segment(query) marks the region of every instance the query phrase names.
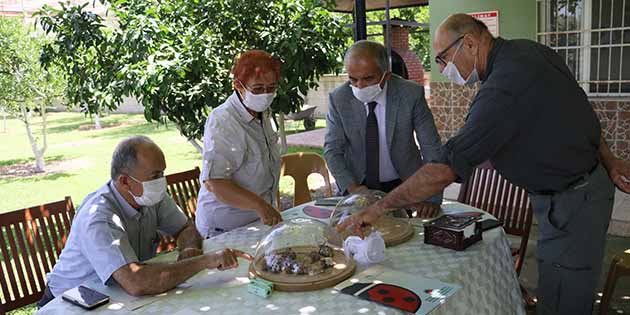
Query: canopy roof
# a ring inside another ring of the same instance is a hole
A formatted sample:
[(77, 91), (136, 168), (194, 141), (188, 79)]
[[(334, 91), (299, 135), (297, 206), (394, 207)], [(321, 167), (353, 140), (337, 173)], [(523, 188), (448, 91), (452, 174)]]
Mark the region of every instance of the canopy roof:
[[(418, 6), (424, 6), (429, 4), (429, 0), (390, 0), (390, 9)], [(354, 0), (336, 0), (336, 4), (334, 8), (329, 8), (333, 11), (351, 13), (354, 8)], [(386, 9), (386, 0), (365, 0), (366, 6), (366, 11), (382, 10)]]

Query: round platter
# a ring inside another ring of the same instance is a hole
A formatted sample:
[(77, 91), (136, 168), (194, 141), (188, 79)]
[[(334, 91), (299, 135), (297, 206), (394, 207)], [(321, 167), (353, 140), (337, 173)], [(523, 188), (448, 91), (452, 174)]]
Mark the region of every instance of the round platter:
[(375, 228), (380, 232), (384, 240), (387, 247), (389, 247), (401, 244), (407, 241), (413, 237), (414, 231), (413, 226), (409, 223), (407, 219), (397, 218), (388, 216), (384, 216), (374, 224)]
[[(288, 274), (283, 272), (279, 273), (275, 273), (268, 271), (263, 271), (265, 264), (264, 257), (259, 257), (252, 262), (249, 267), (250, 277), (258, 277), (274, 283), (274, 289), (280, 291), (287, 291), (291, 292), (300, 291), (311, 291), (331, 287), (350, 277), (354, 272), (356, 265), (353, 259), (348, 259), (342, 250), (333, 249), (332, 259), (335, 265), (316, 275), (302, 275)], [(311, 246), (290, 247), (289, 249), (299, 255), (301, 254), (306, 255), (319, 249)]]
[[(373, 228), (379, 231), (384, 240), (386, 247), (392, 247), (403, 243), (411, 239), (414, 234), (414, 227), (406, 219), (388, 216), (382, 216), (377, 222), (373, 224)], [(350, 228), (341, 234), (344, 240), (349, 236), (354, 235)]]

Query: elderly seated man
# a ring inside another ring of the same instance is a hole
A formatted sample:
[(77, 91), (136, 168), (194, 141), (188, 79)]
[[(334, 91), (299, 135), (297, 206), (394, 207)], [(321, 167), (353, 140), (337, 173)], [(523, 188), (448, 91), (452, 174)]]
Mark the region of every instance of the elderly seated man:
[[(166, 181), (163, 174), (166, 167), (164, 155), (158, 146), (146, 136), (135, 136), (123, 140), (114, 151), (111, 164), (111, 180), (95, 192), (87, 196), (74, 219), (68, 241), (53, 270), (47, 277), (48, 281), (43, 298), (39, 303), (39, 308), (67, 290), (89, 281), (99, 280), (106, 285), (117, 283), (128, 293), (135, 296), (161, 293), (173, 288), (195, 274), (207, 268), (223, 270), (238, 266), (237, 257), (249, 258), (247, 254), (233, 249), (228, 249), (204, 254), (201, 248), (202, 239), (194, 226), (166, 193)], [(153, 257), (157, 243), (160, 239), (158, 231), (175, 236), (179, 250), (178, 262), (172, 263), (143, 264), (143, 262)]]

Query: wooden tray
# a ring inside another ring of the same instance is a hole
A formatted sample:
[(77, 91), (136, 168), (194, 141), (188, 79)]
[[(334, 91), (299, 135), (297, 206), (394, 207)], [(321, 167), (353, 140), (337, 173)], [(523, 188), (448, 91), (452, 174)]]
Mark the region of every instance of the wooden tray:
[[(382, 216), (373, 226), (376, 230), (380, 232), (384, 240), (386, 247), (396, 246), (405, 242), (412, 238), (414, 234), (414, 228), (407, 219), (399, 218), (388, 216)], [(341, 234), (344, 240), (353, 234), (350, 228)]]
[[(322, 273), (313, 276), (305, 275), (291, 275), (283, 273), (279, 274), (263, 271), (264, 257), (258, 257), (249, 265), (249, 272), (250, 278), (257, 277), (274, 283), (274, 290), (292, 292), (317, 290), (325, 288), (332, 287), (353, 275), (356, 265), (353, 259), (348, 259), (342, 250), (334, 250), (333, 260), (335, 261), (336, 265)], [(314, 250), (318, 250), (316, 247), (306, 246), (300, 247), (291, 247), (291, 250), (297, 253), (308, 253)]]

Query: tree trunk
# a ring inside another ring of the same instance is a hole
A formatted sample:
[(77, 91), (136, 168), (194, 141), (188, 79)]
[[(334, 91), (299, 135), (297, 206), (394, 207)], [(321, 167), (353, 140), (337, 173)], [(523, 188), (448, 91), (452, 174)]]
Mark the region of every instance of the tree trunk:
[(5, 110), (4, 109), (2, 113), (3, 117), (3, 133), (7, 133), (7, 114)]
[[(196, 149), (196, 151), (200, 154), (204, 153), (203, 152), (203, 148), (198, 142), (196, 139), (191, 139), (187, 141)], [(180, 130), (180, 135), (184, 136), (181, 128), (177, 123), (178, 122), (174, 122), (176, 127), (179, 132)]]
[(279, 115), (279, 127), (278, 129), (279, 137), (281, 141), (281, 149), (280, 154), (283, 155), (287, 153), (288, 149), (287, 141), (286, 137), (285, 124), (284, 113), (280, 112)]
[(42, 119), (42, 134), (43, 140), (42, 147), (38, 150), (40, 155), (42, 159), (42, 172), (44, 169), (43, 158), (44, 154), (47, 149), (47, 115), (46, 106), (48, 105), (47, 101), (43, 102), (40, 108), (40, 112)]
[(203, 149), (201, 145), (198, 143), (196, 139), (192, 139), (188, 141), (190, 142), (189, 143), (196, 149), (198, 153), (202, 154), (203, 153)]
[[(45, 163), (43, 157), (43, 152), (38, 149), (37, 145), (37, 141), (33, 135), (30, 123), (30, 116), (27, 110), (25, 103), (20, 103), (20, 107), (28, 137), (31, 147), (33, 153), (35, 157), (36, 163), (35, 168), (36, 166), (36, 172), (45, 172)], [(45, 129), (45, 123), (44, 126)]]
[(101, 129), (102, 127), (100, 122), (100, 118), (98, 113), (96, 113), (95, 116), (95, 129)]

